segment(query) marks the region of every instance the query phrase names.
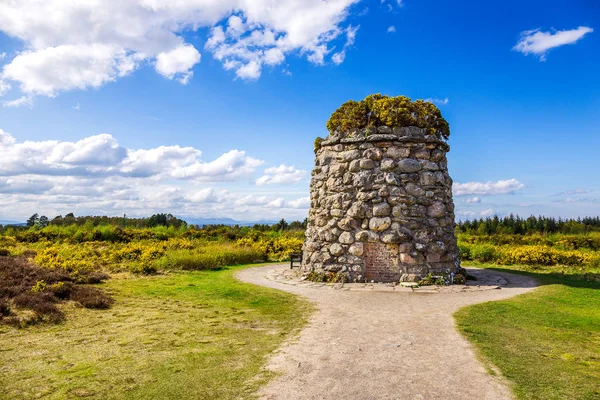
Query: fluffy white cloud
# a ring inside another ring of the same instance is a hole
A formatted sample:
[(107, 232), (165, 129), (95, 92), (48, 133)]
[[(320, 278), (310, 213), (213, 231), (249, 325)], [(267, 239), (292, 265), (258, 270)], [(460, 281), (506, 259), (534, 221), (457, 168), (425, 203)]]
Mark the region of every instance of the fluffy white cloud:
[[(256, 170), (264, 162), (249, 156), (243, 151), (233, 149), (210, 161), (203, 161), (201, 151), (193, 147), (163, 146), (147, 149), (131, 149), (121, 146), (115, 138), (108, 134), (91, 136), (75, 142), (49, 140), (19, 142), (12, 135), (0, 130), (0, 219), (24, 218), (36, 212), (51, 216), (73, 212), (80, 214), (98, 214), (143, 216), (158, 212), (167, 212), (190, 217), (229, 217), (241, 220), (305, 219), (309, 203), (309, 197), (298, 197), (298, 193), (278, 190), (275, 196), (270, 193), (255, 193), (259, 189), (252, 184)], [(270, 179), (287, 181), (300, 173), (293, 167), (280, 166), (266, 169), (271, 172)], [(233, 181), (246, 181), (249, 189), (245, 193), (239, 183), (229, 187), (237, 190), (233, 193), (222, 187)]]
[(0, 78), (0, 97), (4, 95), (6, 93), (11, 89), (11, 85), (4, 81)]
[(512, 194), (526, 186), (516, 179), (509, 179), (507, 180), (502, 180), (495, 182), (479, 182), (457, 183), (453, 183), (453, 192), (455, 196), (477, 195)]
[(466, 217), (467, 219), (472, 218), (478, 218), (482, 217), (484, 218), (493, 216), (499, 214), (493, 209), (484, 209), (486, 210), (474, 211), (457, 211), (456, 214), (459, 217)]
[(264, 172), (265, 174), (256, 180), (256, 185), (281, 184), (288, 184), (295, 183), (303, 179), (306, 175), (306, 171), (297, 169), (293, 166), (287, 166), (282, 164), (281, 166), (268, 168)]
[(183, 84), (187, 84), (194, 73), (190, 70), (194, 65), (200, 62), (201, 56), (199, 52), (191, 45), (182, 45), (167, 52), (162, 52), (157, 55), (155, 69), (161, 74), (169, 79), (179, 76), (178, 80)]
[(19, 144), (10, 134), (0, 130), (0, 176), (38, 175), (43, 176), (66, 176), (99, 177), (118, 176), (144, 178), (155, 177), (166, 179), (193, 180), (203, 182), (225, 182), (251, 178), (258, 166), (262, 165), (263, 161), (247, 156), (244, 151), (232, 150), (209, 162), (205, 162), (200, 159), (201, 151), (192, 147), (162, 146), (151, 149), (128, 149), (120, 146), (115, 138), (108, 134), (103, 134), (87, 137), (77, 142), (43, 141), (36, 142), (28, 141)]
[(4, 66), (0, 76), (2, 80), (19, 82), (22, 93), (33, 95), (55, 96), (59, 91), (97, 87), (115, 80), (132, 72), (136, 67), (139, 55), (127, 53), (126, 49), (111, 45), (101, 44), (70, 44), (47, 47), (42, 49), (25, 51), (16, 56), (10, 63)]
[(573, 44), (582, 38), (587, 34), (594, 31), (591, 27), (581, 26), (575, 29), (549, 32), (542, 31), (539, 29), (531, 30), (522, 32), (520, 39), (513, 49), (526, 55), (530, 54), (534, 54), (540, 57), (540, 61), (546, 61), (546, 54), (550, 49), (569, 44)]
[(170, 175), (175, 178), (180, 179), (194, 179), (198, 181), (214, 182), (215, 181), (235, 181), (251, 177), (258, 166), (262, 165), (264, 162), (246, 155), (245, 151), (231, 150), (213, 161), (205, 163), (198, 160), (188, 165), (184, 165), (173, 170)]
[[(347, 36), (346, 42), (343, 48), (340, 52), (333, 54), (332, 58), (332, 62), (337, 65), (341, 64), (345, 59), (347, 47), (348, 48), (353, 45), (355, 40), (356, 34), (360, 26), (352, 27), (354, 26), (349, 26), (346, 30), (346, 38)], [(321, 62), (322, 64), (322, 59)]]
[(200, 52), (191, 44), (186, 42), (184, 32), (213, 28), (204, 47), (228, 69), (235, 69), (237, 77), (244, 79), (258, 79), (264, 65), (280, 65), (290, 53), (298, 54), (317, 64), (323, 63), (326, 55), (330, 53), (332, 41), (346, 37), (346, 44), (335, 60), (341, 62), (346, 49), (354, 40), (356, 28), (342, 26), (349, 14), (349, 8), (359, 0), (219, 0), (165, 1), (153, 0), (90, 1), (68, 2), (60, 0), (23, 0), (0, 3), (0, 31), (23, 42), (24, 48), (12, 58), (2, 53), (9, 61), (0, 71), (0, 95), (8, 90), (10, 82), (16, 82), (23, 95), (55, 96), (62, 91), (98, 87), (135, 71), (140, 65), (153, 64), (158, 73), (186, 84), (192, 76), (194, 67), (201, 59)]
[(260, 196), (248, 195), (235, 200), (235, 206), (266, 206), (273, 209), (282, 208), (305, 210), (308, 210), (310, 203), (310, 197), (304, 197), (291, 200), (288, 200), (282, 197), (275, 198), (267, 196)]
[(470, 198), (464, 199), (464, 202), (468, 204), (474, 204), (481, 203), (481, 201), (482, 201), (480, 197), (474, 197)]
[(389, 26), (387, 30), (388, 33), (395, 33), (396, 31), (396, 27), (392, 25), (393, 26)]
[(33, 105), (33, 101), (31, 97), (29, 96), (22, 96), (14, 100), (6, 101), (3, 102), (3, 107), (20, 107), (26, 105), (32, 107)]
[[(193, 202), (206, 203), (215, 203), (222, 200), (222, 199), (213, 188), (205, 188), (207, 189), (202, 189), (191, 193), (186, 196), (186, 200), (187, 199)], [(225, 194), (227, 193), (222, 193)]]
[(310, 197), (302, 197), (304, 198), (299, 198), (295, 200), (289, 201), (288, 202), (289, 207), (293, 208), (302, 209), (307, 209), (308, 211), (310, 204)]

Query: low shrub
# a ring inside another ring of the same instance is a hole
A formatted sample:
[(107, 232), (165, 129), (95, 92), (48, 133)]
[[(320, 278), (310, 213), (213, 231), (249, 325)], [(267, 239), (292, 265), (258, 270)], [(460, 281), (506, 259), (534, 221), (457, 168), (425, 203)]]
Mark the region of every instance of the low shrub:
[(76, 301), (86, 308), (95, 309), (106, 309), (110, 307), (114, 302), (114, 300), (99, 289), (87, 286), (79, 286), (70, 294), (70, 299)]
[(547, 265), (546, 266), (559, 264), (566, 265), (577, 265), (584, 264), (588, 259), (584, 253), (572, 250), (560, 250), (547, 246), (505, 246), (502, 250), (502, 256), (499, 262), (503, 264)]
[(33, 250), (28, 249), (24, 251), (23, 251), (21, 255), (26, 258), (31, 259), (35, 258), (37, 256), (37, 252)]
[(65, 314), (56, 306), (60, 301), (71, 300), (78, 302), (86, 308), (108, 308), (113, 302), (112, 298), (96, 288), (79, 285), (75, 282), (100, 282), (108, 278), (108, 275), (99, 272), (87, 274), (81, 273), (75, 273), (71, 274), (65, 270), (44, 268), (32, 264), (29, 259), (22, 257), (0, 257), (0, 318), (2, 322), (22, 327), (37, 322), (44, 322), (57, 323), (65, 319)]
[(96, 284), (101, 283), (109, 279), (111, 277), (107, 274), (102, 272), (99, 272), (95, 271), (97, 272), (92, 272), (85, 276), (86, 283), (91, 284)]
[(189, 250), (177, 250), (171, 251), (161, 258), (155, 261), (155, 265), (157, 269), (168, 270), (202, 270), (217, 269), (229, 265), (246, 264), (266, 261), (266, 255), (259, 249), (252, 247), (225, 246), (213, 247), (209, 247), (204, 248), (193, 251)]
[(76, 285), (72, 282), (66, 282), (62, 281), (54, 284), (50, 286), (49, 290), (53, 293), (56, 298), (63, 300), (69, 299), (69, 298), (76, 288)]
[(5, 299), (0, 298), (0, 319), (2, 319), (4, 317), (9, 316), (11, 315), (11, 311), (10, 307), (8, 303)]
[(303, 243), (303, 238), (301, 237), (288, 236), (264, 237), (253, 237), (249, 236), (238, 240), (236, 243), (239, 246), (252, 246), (264, 253), (268, 260), (273, 261), (289, 261), (291, 253), (296, 253), (301, 251)]
[(31, 310), (35, 312), (39, 320), (46, 320), (52, 323), (56, 323), (64, 320), (64, 313), (58, 309), (55, 303), (57, 300), (52, 293), (42, 292), (23, 292), (12, 299), (13, 304), (17, 307)]
[(470, 251), (471, 259), (476, 261), (483, 262), (491, 262), (497, 260), (497, 254), (495, 246), (484, 244), (477, 244), (470, 247)]
[(471, 249), (469, 246), (470, 245), (459, 243), (458, 245), (460, 252), (460, 256), (461, 260), (472, 260)]

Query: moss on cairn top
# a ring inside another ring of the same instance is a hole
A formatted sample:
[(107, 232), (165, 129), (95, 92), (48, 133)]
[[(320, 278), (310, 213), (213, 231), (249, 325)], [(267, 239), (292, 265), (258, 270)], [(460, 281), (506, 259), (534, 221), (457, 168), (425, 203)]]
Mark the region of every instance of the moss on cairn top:
[(373, 94), (358, 102), (351, 100), (343, 104), (332, 114), (326, 125), (331, 135), (356, 136), (363, 130), (380, 126), (397, 127), (403, 127), (414, 126), (426, 129), (428, 134), (433, 135), (440, 139), (448, 139), (450, 134), (449, 124), (442, 116), (440, 111), (433, 103), (421, 100), (411, 101), (409, 97), (401, 96), (391, 97), (379, 94)]

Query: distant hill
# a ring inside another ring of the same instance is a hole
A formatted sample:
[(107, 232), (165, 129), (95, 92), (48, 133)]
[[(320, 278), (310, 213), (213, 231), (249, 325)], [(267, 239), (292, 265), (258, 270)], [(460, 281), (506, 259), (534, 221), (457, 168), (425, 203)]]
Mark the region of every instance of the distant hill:
[(8, 220), (0, 220), (0, 225), (6, 226), (9, 225), (25, 226), (26, 224), (25, 222), (21, 222)]
[(279, 221), (259, 220), (261, 221), (237, 221), (233, 219), (229, 218), (182, 218), (189, 224), (196, 224), (200, 226), (205, 225), (226, 225), (231, 226), (235, 225), (244, 226), (252, 226), (256, 224), (264, 224), (273, 225)]

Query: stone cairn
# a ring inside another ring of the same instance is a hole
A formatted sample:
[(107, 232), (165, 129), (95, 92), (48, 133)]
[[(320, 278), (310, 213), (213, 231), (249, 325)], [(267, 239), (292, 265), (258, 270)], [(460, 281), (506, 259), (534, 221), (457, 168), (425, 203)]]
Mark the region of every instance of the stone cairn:
[(312, 272), (326, 274), (344, 275), (343, 279), (349, 282), (414, 282), (425, 278), (427, 274), (442, 276), (451, 284), (456, 273), (462, 273), (454, 228), (454, 206), (452, 198), (452, 178), (448, 175), (446, 153), (450, 150), (447, 143), (424, 128), (379, 126), (362, 129), (356, 137), (333, 134), (316, 145), (316, 158), (310, 188), (311, 201), (301, 271), (305, 276)]

